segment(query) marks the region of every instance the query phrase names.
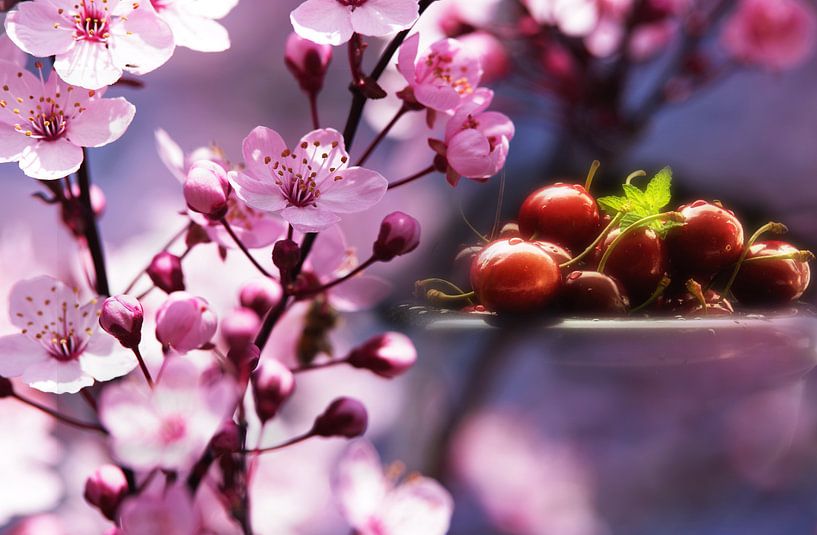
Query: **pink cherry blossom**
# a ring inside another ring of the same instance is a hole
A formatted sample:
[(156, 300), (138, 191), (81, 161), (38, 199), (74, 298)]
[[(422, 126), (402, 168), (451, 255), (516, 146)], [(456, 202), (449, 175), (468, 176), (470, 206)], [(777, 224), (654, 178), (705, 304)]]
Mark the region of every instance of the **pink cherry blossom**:
[(185, 353), (199, 348), (210, 342), (217, 329), (217, 318), (206, 300), (183, 291), (177, 291), (170, 294), (158, 310), (156, 314), (156, 337), (164, 346), (169, 347), (178, 352)]
[(398, 59), (398, 69), (407, 81), (416, 100), (421, 104), (437, 111), (449, 111), (454, 109), (476, 90), (483, 72), (478, 56), (471, 52), (455, 39), (443, 39), (431, 45), (428, 50), (418, 57), (419, 34), (413, 34), (401, 47)]
[(361, 167), (349, 167), (349, 158), (341, 134), (333, 129), (314, 130), (303, 137), (295, 149), (290, 150), (276, 131), (258, 126), (242, 141), (246, 172), (231, 172), (230, 180), (239, 198), (254, 208), (279, 215), (297, 230), (305, 232), (320, 231), (340, 221), (339, 213), (354, 213), (368, 209), (381, 200), (388, 187), (386, 179), (378, 173)]
[(97, 381), (107, 381), (125, 375), (135, 368), (137, 361), (132, 353), (118, 344), (113, 337), (99, 330), (98, 314), (102, 304), (96, 297), (83, 305), (76, 291), (53, 277), (41, 276), (17, 282), (10, 294), (10, 317), (12, 324), (20, 329), (20, 333), (0, 337), (0, 375), (6, 377), (22, 376), (22, 380), (33, 388), (46, 392), (59, 393), (75, 393)]
[(532, 17), (541, 24), (557, 26), (560, 31), (569, 36), (576, 37), (582, 37), (588, 35), (597, 26), (600, 16), (600, 0), (523, 0)]
[(356, 441), (350, 445), (338, 463), (332, 481), (333, 490), (342, 513), (351, 526), (361, 535), (442, 535), (447, 533), (453, 509), (453, 501), (449, 492), (433, 479), (415, 476), (398, 485), (384, 474), (380, 459), (372, 445), (364, 441)]
[(506, 76), (511, 69), (511, 61), (509, 53), (505, 45), (499, 38), (485, 31), (477, 31), (466, 34), (458, 39), (462, 46), (472, 54), (478, 58), (483, 69), (482, 83), (488, 83), (493, 82)]
[(493, 98), (493, 91), (481, 87), (469, 100), (459, 107), (446, 126), (444, 147), (432, 140), (432, 147), (445, 157), (448, 165), (447, 180), (452, 185), (456, 185), (460, 177), (464, 177), (481, 181), (497, 174), (504, 166), (510, 142), (513, 138), (515, 130), (512, 122), (506, 115), (496, 112), (486, 111)]
[[(83, 160), (82, 147), (100, 147), (112, 142), (124, 134), (135, 114), (135, 107), (122, 97), (110, 99), (102, 98), (103, 91), (89, 91), (65, 84), (53, 71), (45, 83), (32, 74), (11, 63), (0, 61), (0, 162), (18, 162), (21, 169), (27, 176), (44, 180), (58, 179), (77, 171)], [(27, 1), (23, 5), (36, 3)]]
[(307, 0), (291, 13), (290, 19), (294, 29), (302, 37), (319, 44), (338, 45), (348, 42), (353, 33), (371, 36), (385, 36), (410, 27), (417, 19), (419, 15), (418, 0)]
[(144, 492), (128, 499), (122, 504), (120, 517), (121, 527), (120, 535), (193, 535), (201, 532), (199, 528), (199, 520), (192, 498), (183, 484), (178, 484), (166, 489), (153, 489), (149, 492)]
[(119, 383), (104, 390), (100, 403), (100, 419), (111, 434), (113, 454), (120, 461), (133, 468), (147, 470), (158, 467), (171, 470), (185, 470), (191, 467), (202, 454), (209, 441), (234, 410), (238, 395), (237, 386), (232, 380), (225, 378), (213, 380), (202, 374), (193, 363), (177, 355), (166, 360), (155, 388), (151, 390), (142, 382)]
[(160, 19), (149, 3), (120, 0), (33, 0), (19, 3), (6, 17), (5, 28), (10, 38), (25, 52), (38, 57), (55, 56), (54, 68), (66, 83), (90, 89), (98, 89), (116, 82), (125, 71), (137, 74), (145, 74), (161, 66), (171, 57), (175, 47), (170, 27)]
[(7, 61), (19, 67), (24, 67), (27, 61), (27, 55), (21, 50), (9, 39), (7, 34), (3, 33), (0, 37), (0, 61)]
[(742, 0), (725, 25), (722, 35), (722, 42), (727, 51), (739, 60), (774, 70), (793, 68), (801, 64), (813, 55), (817, 31), (817, 17), (812, 6), (801, 0)]
[(230, 41), (228, 33), (224, 26), (216, 21), (226, 16), (237, 4), (239, 0), (149, 0), (159, 17), (171, 28), (176, 45), (203, 52), (218, 52), (226, 50), (230, 47)]
[[(225, 218), (233, 230), (245, 246), (252, 249), (265, 247), (281, 238), (286, 232), (285, 224), (278, 217), (252, 208), (236, 196), (232, 190), (227, 200), (228, 209)], [(154, 133), (157, 150), (162, 161), (180, 183), (184, 184), (188, 173), (195, 162), (201, 160), (208, 160), (226, 169), (234, 168), (227, 160), (223, 150), (219, 146), (201, 147), (186, 155), (181, 148), (164, 130), (159, 129)], [(221, 223), (211, 220), (189, 209), (188, 214), (192, 221), (204, 228), (209, 238), (224, 247), (233, 249), (236, 245)]]

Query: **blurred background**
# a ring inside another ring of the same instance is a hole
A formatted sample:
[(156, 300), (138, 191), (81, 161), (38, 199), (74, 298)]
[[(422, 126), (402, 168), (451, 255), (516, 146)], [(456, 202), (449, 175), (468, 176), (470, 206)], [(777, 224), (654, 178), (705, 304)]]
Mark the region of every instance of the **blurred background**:
[[(376, 310), (346, 314), (332, 340), (337, 353), (383, 328), (407, 330), (420, 349), (418, 366), (392, 383), (349, 370), (310, 374), (270, 435), (286, 437), (304, 425), (336, 394), (360, 396), (372, 413), (371, 438), (386, 462), (401, 459), (409, 469), (439, 478), (456, 498), (451, 534), (564, 535), (804, 535), (817, 533), (817, 384), (812, 373), (719, 396), (707, 381), (730, 382), (729, 371), (710, 376), (705, 364), (692, 373), (646, 367), (630, 373), (599, 368), (581, 370), (553, 362), (577, 350), (534, 331), (430, 331), (394, 320), (393, 307), (413, 300), (414, 280), (455, 274), (454, 257), (461, 246), (475, 241), (459, 210), (483, 233), (492, 228), (500, 184), (499, 176), (482, 184), (465, 180), (455, 190), (437, 173), (393, 192), (371, 211), (344, 218), (348, 243), (366, 257), (383, 215), (399, 208), (420, 220), (424, 230), (418, 251), (372, 270), (393, 282), (393, 295)], [(723, 45), (722, 30), (741, 2), (650, 1), (598, 1), (612, 14), (623, 8), (624, 37), (565, 34), (562, 20), (532, 21), (517, 1), (440, 0), (420, 24), (424, 42), (490, 28), (507, 56), (489, 84), (497, 93), (493, 108), (510, 116), (517, 125), (504, 178), (503, 221), (514, 219), (518, 205), (531, 190), (553, 180), (581, 181), (593, 158), (602, 163), (594, 188), (613, 193), (630, 170), (674, 167), (674, 202), (719, 198), (752, 228), (769, 220), (786, 222), (800, 247), (817, 250), (817, 56), (810, 52), (798, 65), (774, 68), (730, 58)], [(113, 287), (120, 290), (183, 225), (181, 186), (160, 160), (154, 144), (154, 131), (162, 127), (186, 152), (216, 142), (233, 162), (240, 159), (240, 142), (257, 124), (274, 128), (292, 143), (312, 128), (307, 101), (283, 64), (284, 43), (291, 29), (288, 16), (299, 0), (243, 1), (225, 20), (233, 46), (222, 54), (203, 54), (179, 48), (166, 66), (144, 77), (144, 89), (114, 87), (108, 95), (123, 95), (137, 106), (137, 117), (121, 141), (90, 152), (90, 172), (108, 198), (101, 229), (111, 260)], [(259, 533), (339, 533), (340, 519), (332, 504), (327, 473), (344, 444), (325, 440), (264, 457), (254, 515)], [(42, 272), (67, 277), (77, 275), (75, 241), (59, 225), (55, 210), (30, 196), (41, 188), (11, 164), (0, 167), (4, 193), (0, 198), (0, 298), (21, 278)], [(62, 477), (64, 490), (24, 510), (13, 506), (17, 484), (0, 483), (0, 521), (14, 529), (14, 515), (48, 513), (77, 527), (65, 533), (102, 533), (105, 525), (82, 502), (77, 484), (105, 453), (63, 428), (55, 432), (42, 422), (41, 437), (51, 449), (30, 461), (50, 489)], [(223, 264), (212, 243), (195, 250), (186, 273), (190, 290), (208, 298), (220, 312), (236, 305), (236, 288), (254, 275), (235, 252)], [(427, 166), (431, 158), (421, 122), (410, 116), (367, 164), (394, 181)], [(342, 130), (350, 99), (345, 50), (337, 49), (320, 102), (321, 124)], [(353, 152), (359, 153), (394, 112), (394, 102), (370, 104)], [(640, 49), (626, 36), (641, 24), (666, 24)], [(784, 343), (766, 349), (770, 363), (792, 351), (814, 352), (813, 340), (807, 348)], [(292, 353), (293, 338), (281, 329), (267, 353)], [(635, 330), (629, 339), (634, 355), (651, 351)], [(0, 451), (14, 451), (14, 433), (0, 437)], [(389, 71), (382, 82), (387, 89), (402, 87)], [(684, 19), (693, 7), (708, 15), (701, 20)], [(691, 357), (711, 349), (705, 343), (689, 347)], [(366, 58), (370, 63), (383, 43), (372, 42)], [(657, 10), (639, 20), (629, 9)], [(27, 412), (3, 419), (26, 423)]]

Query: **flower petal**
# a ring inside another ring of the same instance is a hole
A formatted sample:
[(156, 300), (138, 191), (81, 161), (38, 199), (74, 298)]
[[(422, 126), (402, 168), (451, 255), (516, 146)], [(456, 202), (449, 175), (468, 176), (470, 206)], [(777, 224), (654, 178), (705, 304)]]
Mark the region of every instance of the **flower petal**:
[(16, 377), (22, 375), (29, 366), (49, 359), (50, 357), (43, 347), (38, 343), (30, 339), (26, 335), (20, 334), (14, 334), (0, 337), (0, 376), (5, 377)]
[(196, 0), (187, 3), (187, 10), (193, 14), (212, 19), (220, 19), (224, 17), (238, 4), (238, 0)]
[(412, 479), (401, 485), (389, 494), (384, 503), (380, 516), (385, 532), (394, 535), (445, 535), (448, 531), (454, 506), (451, 494), (436, 481), (429, 478), (421, 477)]
[(11, 126), (0, 122), (0, 163), (4, 163), (18, 161), (21, 157), (25, 149), (36, 143), (33, 139), (17, 131)]
[(513, 139), (515, 132), (515, 128), (513, 123), (510, 118), (503, 114), (498, 112), (486, 112), (481, 114), (477, 117), (478, 125), (478, 130), (488, 137), (506, 137), (509, 141)]
[(87, 351), (82, 354), (79, 359), (80, 366), (84, 373), (89, 375), (98, 381), (108, 381), (115, 378), (125, 376), (137, 367), (137, 361), (134, 355), (128, 350), (117, 346), (113, 348), (108, 354), (92, 354)]
[(339, 461), (333, 474), (331, 482), (334, 494), (338, 500), (341, 511), (348, 522), (356, 529), (363, 529), (370, 519), (378, 513), (389, 489), (389, 484), (383, 473), (379, 456), (371, 444), (365, 441), (355, 441), (346, 450)]
[(24, 149), (19, 162), (19, 166), (27, 176), (42, 180), (53, 180), (62, 178), (78, 170), (83, 160), (82, 149), (65, 139), (59, 139), (55, 141), (41, 141)]
[(74, 44), (73, 30), (58, 13), (56, 7), (47, 2), (20, 2), (15, 9), (8, 13), (5, 20), (6, 32), (11, 40), (22, 50), (35, 56), (44, 57), (61, 54), (67, 51)]
[(287, 148), (286, 144), (281, 136), (274, 130), (259, 125), (251, 131), (242, 143), (242, 151), (245, 162), (247, 173), (257, 179), (264, 177), (274, 177), (273, 171), (270, 166), (272, 162), (281, 159), (281, 155)]
[(460, 175), (470, 178), (483, 178), (493, 175), (496, 171), (492, 169), (491, 147), (487, 138), (481, 133), (475, 129), (467, 129), (454, 136), (448, 144), (447, 159), (449, 163)]
[(145, 74), (163, 65), (172, 55), (175, 47), (172, 30), (155, 12), (149, 9), (135, 9), (125, 18), (120, 18), (111, 25), (111, 36), (108, 41), (113, 63), (120, 68), (136, 74)]
[[(303, 137), (293, 152), (294, 156), (291, 165), (296, 173), (305, 176), (314, 173), (313, 179), (322, 192), (327, 180), (331, 181), (348, 165), (349, 157), (346, 151), (343, 136), (336, 130), (328, 128), (312, 131)], [(305, 170), (304, 165), (310, 166)]]
[(429, 84), (421, 84), (414, 87), (414, 94), (418, 102), (432, 109), (440, 111), (446, 111), (455, 109), (461, 103), (461, 95), (452, 87), (448, 85), (440, 86)]
[(416, 33), (405, 40), (399, 51), (397, 67), (399, 71), (410, 85), (414, 86), (415, 80), (415, 73), (416, 69), (415, 64), (419, 46), (419, 41), (420, 37), (419, 33)]
[(181, 148), (169, 135), (164, 129), (157, 129), (154, 134), (156, 147), (158, 153), (161, 160), (165, 165), (178, 180), (183, 183), (186, 179), (185, 170), (185, 160), (184, 153)]
[(262, 182), (244, 173), (235, 171), (228, 173), (229, 181), (233, 187), (238, 198), (251, 207), (260, 210), (270, 212), (277, 212), (285, 208), (288, 203), (286, 199), (276, 185), (272, 183)]
[(302, 37), (319, 44), (326, 44), (336, 46), (348, 41), (354, 32), (353, 28), (351, 10), (347, 7), (334, 0), (308, 0), (290, 13), (290, 20), (296, 33)]
[(321, 187), (321, 195), (318, 201), (319, 206), (337, 213), (353, 213), (365, 210), (378, 203), (385, 194), (388, 188), (388, 182), (383, 176), (374, 171), (359, 167), (352, 167), (336, 173), (342, 179), (338, 180), (326, 181)]
[(218, 52), (226, 50), (230, 47), (229, 35), (225, 27), (210, 18), (183, 13), (172, 6), (163, 11), (160, 16), (171, 28), (176, 45), (202, 52)]
[(67, 138), (75, 145), (86, 147), (100, 147), (112, 142), (122, 136), (132, 121), (135, 114), (135, 107), (122, 97), (108, 99), (99, 99), (89, 102), (84, 110), (69, 122), (68, 127)]
[(329, 294), (329, 298), (333, 306), (341, 311), (353, 311), (370, 309), (377, 305), (391, 293), (392, 289), (391, 283), (381, 277), (366, 275), (360, 275), (352, 278), (333, 288)]
[(83, 371), (77, 361), (62, 362), (54, 358), (50, 358), (28, 366), (22, 376), (22, 380), (31, 387), (40, 391), (58, 394), (78, 392), (82, 388), (93, 385), (94, 379)]
[(54, 64), (54, 68), (62, 80), (69, 84), (90, 89), (99, 89), (114, 83), (122, 76), (122, 70), (114, 64), (111, 52), (103, 43), (82, 40), (76, 43), (74, 47), (65, 53), (57, 55)]
[(293, 226), (295, 230), (302, 232), (319, 232), (330, 226), (339, 222), (340, 218), (333, 212), (312, 206), (300, 207), (291, 206), (281, 210), (281, 216)]
[(417, 19), (419, 15), (419, 7), (418, 2), (411, 0), (369, 0), (364, 4), (351, 12), (351, 22), (355, 32), (365, 35), (374, 36), (384, 36), (410, 27)]

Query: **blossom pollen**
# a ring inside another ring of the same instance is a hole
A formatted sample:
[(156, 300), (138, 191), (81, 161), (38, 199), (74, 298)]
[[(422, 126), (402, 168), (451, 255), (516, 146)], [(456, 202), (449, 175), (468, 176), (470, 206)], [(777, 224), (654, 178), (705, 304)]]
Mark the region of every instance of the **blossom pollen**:
[(97, 42), (105, 42), (110, 35), (109, 26), (109, 19), (107, 3), (103, 1), (104, 7), (99, 8), (93, 0), (82, 0), (81, 3), (75, 6), (77, 10), (71, 17), (74, 23), (75, 31), (74, 36), (76, 40), (83, 40)]

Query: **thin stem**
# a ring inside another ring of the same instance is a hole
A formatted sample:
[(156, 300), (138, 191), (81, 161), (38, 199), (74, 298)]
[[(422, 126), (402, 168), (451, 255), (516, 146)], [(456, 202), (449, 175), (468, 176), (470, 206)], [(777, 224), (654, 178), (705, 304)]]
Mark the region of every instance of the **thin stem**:
[(794, 260), (800, 262), (806, 262), (813, 261), (815, 257), (814, 254), (806, 250), (799, 250), (799, 251), (788, 253), (782, 253), (778, 254), (757, 256), (745, 259), (743, 263), (752, 263), (770, 260)]
[(560, 269), (565, 269), (574, 265), (582, 260), (587, 256), (595, 251), (596, 248), (619, 223), (624, 216), (624, 212), (618, 212), (602, 232), (581, 254), (560, 265)]
[(88, 248), (91, 254), (95, 273), (95, 290), (98, 295), (109, 297), (110, 293), (105, 262), (104, 251), (92, 206), (90, 193), (91, 181), (88, 169), (88, 157), (87, 150), (83, 147), (83, 161), (77, 173), (78, 182), (80, 189), (80, 202), (85, 220), (84, 233)]
[(643, 170), (638, 170), (631, 173), (627, 176), (625, 180), (625, 184), (630, 185), (632, 181), (636, 178), (643, 177), (647, 175), (647, 173)]
[(592, 163), (587, 175), (584, 186), (585, 190), (589, 192), (595, 176), (600, 166), (600, 161), (595, 159)]
[(107, 432), (104, 428), (97, 424), (89, 423), (78, 420), (70, 416), (65, 415), (57, 411), (30, 399), (26, 398), (16, 392), (11, 394), (12, 397), (25, 404), (42, 412), (51, 416), (61, 422), (76, 428), (100, 432), (100, 433), (107, 434)]
[(461, 218), (469, 229), (484, 243), (488, 243), (491, 241), (477, 229), (473, 225), (468, 219), (464, 212), (461, 200), (457, 203)]
[(781, 223), (773, 222), (769, 222), (756, 230), (746, 243), (729, 279), (721, 293), (723, 297), (727, 296), (736, 279), (743, 264), (746, 260), (751, 248), (760, 237), (767, 232), (772, 232), (776, 234), (785, 234), (789, 229)]
[(334, 280), (315, 288), (311, 288), (297, 294), (296, 297), (300, 299), (306, 297), (324, 292), (344, 282), (357, 275), (369, 267), (377, 261), (376, 257), (371, 257), (346, 274)]
[(427, 286), (431, 284), (441, 284), (448, 287), (457, 292), (461, 294), (466, 292), (455, 284), (447, 280), (439, 278), (427, 278), (429, 279), (420, 280), (415, 282), (415, 286), (423, 289)]
[(610, 256), (615, 249), (621, 242), (625, 238), (635, 231), (654, 221), (665, 219), (679, 221), (683, 221), (683, 215), (678, 212), (666, 212), (645, 217), (635, 222), (620, 233), (606, 249), (597, 269), (598, 273), (603, 273)]
[(640, 305), (630, 310), (630, 313), (636, 313), (648, 307), (658, 300), (664, 293), (671, 282), (670, 278), (664, 275), (652, 295), (644, 302)]
[(225, 218), (222, 218), (220, 221), (228, 233), (235, 242), (239, 248), (255, 267), (267, 278), (272, 278), (272, 275), (259, 264), (256, 259), (252, 256), (247, 248), (233, 230)]
[(403, 105), (389, 122), (374, 139), (367, 148), (356, 165), (361, 167), (365, 163), (378, 146), (402, 117), (409, 111), (407, 107)]
[[(160, 252), (165, 252), (181, 237), (189, 230), (192, 223), (188, 223), (170, 239), (168, 241), (160, 250)], [(147, 271), (150, 266), (150, 264), (138, 273), (122, 293), (127, 294), (131, 292), (136, 284)]]
[(310, 111), (312, 120), (313, 129), (317, 130), (320, 128), (320, 124), (318, 108), (317, 103), (317, 92), (309, 92), (308, 98), (309, 98)]
[(137, 359), (140, 368), (151, 390), (154, 386), (154, 382), (152, 377), (148, 369), (138, 346), (132, 348), (132, 350)]
[(414, 181), (435, 171), (436, 168), (434, 164), (431, 164), (430, 166), (410, 176), (405, 178), (389, 184), (388, 189), (393, 189)]
[(453, 301), (467, 300), (471, 301), (475, 295), (474, 291), (460, 293), (455, 295), (447, 294), (439, 290), (431, 289), (426, 292), (426, 299), (433, 301), (440, 301), (444, 302)]
[(327, 368), (348, 363), (348, 358), (343, 358), (341, 359), (336, 359), (327, 361), (322, 363), (305, 365), (289, 369), (293, 374), (305, 372), (314, 370)]
[(707, 301), (705, 297), (703, 288), (700, 283), (699, 283), (693, 279), (689, 279), (686, 283), (686, 288), (690, 295), (697, 300), (700, 306), (703, 315), (707, 315), (708, 311)]
[(310, 431), (302, 435), (297, 436), (281, 444), (264, 448), (246, 449), (241, 450), (240, 453), (245, 454), (259, 454), (279, 450), (296, 444), (304, 441), (314, 436), (313, 432)]
[[(499, 188), (496, 208), (494, 222), (491, 229), (490, 238), (493, 240), (496, 236), (499, 229), (505, 190), (506, 178), (505, 170), (503, 168), (503, 172), (499, 182)], [(462, 211), (462, 205), (460, 204), (461, 213)]]

